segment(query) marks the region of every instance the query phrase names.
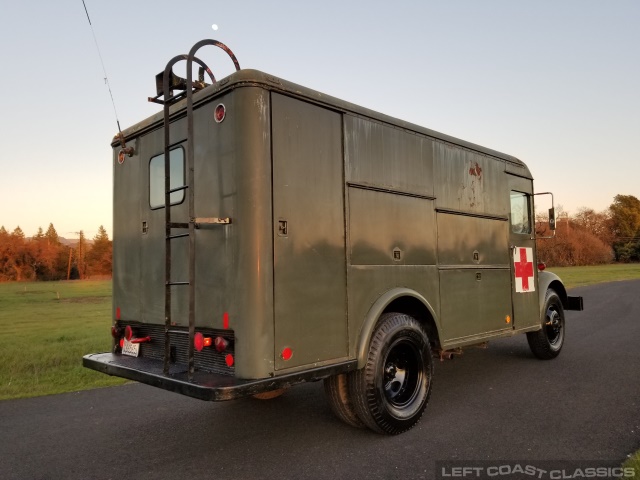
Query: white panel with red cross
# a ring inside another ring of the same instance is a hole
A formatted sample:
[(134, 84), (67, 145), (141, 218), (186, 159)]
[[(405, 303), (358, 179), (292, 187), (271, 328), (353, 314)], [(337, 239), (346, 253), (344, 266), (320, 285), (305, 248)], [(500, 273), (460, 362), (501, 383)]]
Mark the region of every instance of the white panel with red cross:
[(514, 252), (515, 289), (517, 293), (531, 292), (535, 291), (534, 273), (533, 252), (532, 248), (515, 247)]

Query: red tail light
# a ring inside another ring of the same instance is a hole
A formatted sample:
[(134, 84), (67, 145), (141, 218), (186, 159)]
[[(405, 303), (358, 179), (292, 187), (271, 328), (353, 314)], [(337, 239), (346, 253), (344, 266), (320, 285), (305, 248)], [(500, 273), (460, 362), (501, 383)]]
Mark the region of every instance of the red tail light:
[(133, 330), (131, 326), (129, 325), (128, 324), (125, 328), (125, 337), (129, 342), (133, 336)]
[(204, 337), (201, 332), (196, 332), (194, 338), (194, 347), (199, 353), (204, 347)]
[(222, 337), (216, 337), (214, 341), (214, 344), (217, 351), (220, 352), (225, 351), (228, 346), (229, 342), (225, 339)]
[(288, 347), (287, 347), (282, 350), (281, 356), (283, 360), (287, 361), (291, 359), (293, 354), (292, 349)]
[(120, 327), (116, 325), (113, 325), (111, 328), (111, 333), (112, 337), (117, 339), (122, 337), (123, 335), (123, 329)]
[(119, 345), (121, 349), (124, 347), (124, 338), (120, 338)]
[(151, 342), (151, 337), (149, 336), (145, 336), (147, 337), (133, 338), (129, 341), (134, 344), (139, 343), (144, 343)]
[(539, 262), (541, 263), (538, 263), (537, 267), (539, 271), (541, 271), (545, 270), (546, 266), (547, 265), (543, 262)]
[(228, 367), (232, 367), (234, 363), (234, 359), (233, 355), (229, 354), (228, 353), (225, 357), (225, 361)]

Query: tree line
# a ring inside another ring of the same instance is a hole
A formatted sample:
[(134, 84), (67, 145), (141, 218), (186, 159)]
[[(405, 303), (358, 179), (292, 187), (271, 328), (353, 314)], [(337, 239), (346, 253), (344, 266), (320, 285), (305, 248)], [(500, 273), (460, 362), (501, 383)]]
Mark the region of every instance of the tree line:
[[(602, 264), (617, 262), (640, 262), (640, 200), (633, 195), (616, 195), (612, 204), (606, 210), (599, 212), (582, 206), (575, 215), (569, 215), (560, 207), (556, 213), (556, 223), (555, 238), (537, 240), (538, 259), (545, 262), (548, 266), (576, 266)], [(549, 236), (551, 233), (548, 227), (548, 215), (539, 213), (536, 218), (536, 232), (538, 236)]]
[(73, 247), (63, 244), (54, 226), (50, 223), (46, 233), (40, 228), (35, 236), (28, 238), (18, 225), (10, 234), (4, 226), (0, 226), (0, 282), (13, 281), (81, 279), (97, 276), (110, 276), (112, 272), (112, 243), (102, 224), (92, 242), (88, 242), (82, 230), (78, 232), (79, 236), (77, 244)]
[[(554, 238), (537, 240), (538, 258), (549, 266), (575, 266), (601, 264), (615, 262), (640, 262), (640, 200), (632, 195), (617, 195), (608, 209), (598, 212), (586, 207), (580, 208), (576, 214), (570, 216), (559, 207), (556, 213), (556, 229)], [(52, 223), (45, 232), (40, 228), (35, 236), (28, 239), (18, 225), (10, 234), (2, 225), (0, 229), (0, 282), (7, 281), (81, 279), (96, 276), (110, 276), (112, 272), (112, 243), (101, 225), (91, 245), (80, 230), (78, 243), (73, 247), (62, 244)], [(538, 236), (551, 236), (547, 214), (538, 214), (536, 218), (536, 232)]]

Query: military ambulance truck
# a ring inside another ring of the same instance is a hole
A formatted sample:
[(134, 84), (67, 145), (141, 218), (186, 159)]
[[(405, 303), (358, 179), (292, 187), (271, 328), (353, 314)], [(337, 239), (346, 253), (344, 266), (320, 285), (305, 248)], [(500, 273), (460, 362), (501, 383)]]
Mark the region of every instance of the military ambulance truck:
[[(549, 360), (559, 355), (565, 340), (565, 309), (582, 310), (582, 297), (569, 297), (560, 279), (537, 263), (532, 173), (519, 159), (343, 101), (259, 71), (240, 68), (233, 52), (216, 40), (202, 40), (186, 55), (175, 56), (157, 78), (157, 96), (150, 99), (163, 105), (163, 111), (121, 132), (113, 141), (114, 210), (112, 351), (84, 356), (83, 366), (204, 400), (220, 401), (249, 396), (268, 398), (297, 383), (322, 380), (332, 409), (345, 423), (387, 434), (403, 433), (417, 423), (427, 404), (432, 387), (434, 357), (446, 358), (463, 347), (524, 333), (535, 357)], [(196, 54), (203, 45), (224, 48), (236, 65), (236, 72), (220, 81)], [(175, 75), (173, 66), (186, 59), (186, 80)], [(199, 66), (197, 80), (191, 72)]]

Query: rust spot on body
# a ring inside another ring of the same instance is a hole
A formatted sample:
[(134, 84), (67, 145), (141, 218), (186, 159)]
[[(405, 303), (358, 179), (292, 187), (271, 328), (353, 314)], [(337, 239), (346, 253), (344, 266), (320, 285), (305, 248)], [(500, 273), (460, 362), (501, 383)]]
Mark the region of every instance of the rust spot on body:
[(481, 177), (482, 171), (482, 169), (476, 161), (475, 165), (472, 165), (470, 169), (469, 170), (469, 174), (473, 176)]

